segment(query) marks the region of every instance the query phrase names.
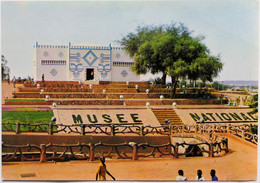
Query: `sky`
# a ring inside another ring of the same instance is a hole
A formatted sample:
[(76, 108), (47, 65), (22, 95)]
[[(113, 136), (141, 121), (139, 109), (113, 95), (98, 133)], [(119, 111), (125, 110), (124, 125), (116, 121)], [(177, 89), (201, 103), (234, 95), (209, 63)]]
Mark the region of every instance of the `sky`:
[[(39, 44), (54, 45), (59, 45), (80, 44), (85, 43), (103, 46), (107, 46), (111, 43), (114, 46), (120, 46), (115, 42), (131, 32), (135, 33), (137, 26), (158, 25), (177, 23), (181, 22), (191, 30), (193, 30), (193, 36), (201, 35), (205, 36), (204, 42), (210, 50), (212, 55), (216, 56), (220, 54), (224, 67), (218, 77), (214, 79), (215, 81), (234, 80), (258, 80), (258, 53), (259, 49), (258, 44), (259, 18), (258, 16), (259, 0), (173, 0), (169, 1), (47, 1), (1, 1), (1, 54), (5, 56), (8, 61), (7, 65), (11, 71), (11, 77), (33, 77), (33, 47), (37, 40)], [(140, 77), (144, 80), (153, 77), (150, 75)]]

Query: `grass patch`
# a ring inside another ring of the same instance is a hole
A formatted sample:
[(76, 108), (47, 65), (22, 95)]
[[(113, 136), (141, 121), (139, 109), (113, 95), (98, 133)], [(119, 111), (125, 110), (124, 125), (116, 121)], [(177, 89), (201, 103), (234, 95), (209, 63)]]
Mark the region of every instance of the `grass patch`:
[(36, 111), (40, 109), (32, 108), (17, 108), (14, 110), (19, 111)]
[[(51, 120), (52, 117), (54, 116), (52, 111), (43, 111), (29, 112), (3, 111), (2, 111), (2, 131), (15, 131), (16, 127), (16, 125), (7, 124), (3, 124), (4, 123), (9, 123), (7, 122), (14, 123), (21, 123), (38, 124), (45, 123), (49, 124)], [(32, 131), (36, 132), (43, 131), (47, 131), (49, 130), (49, 126), (47, 125), (42, 125), (40, 128), (39, 126), (35, 127), (27, 125), (21, 125), (20, 131)]]
[(52, 117), (54, 116), (52, 111), (46, 111), (28, 112), (20, 112), (12, 111), (14, 112), (8, 111), (2, 111), (2, 121), (3, 123), (10, 122), (14, 122), (29, 123), (33, 124), (38, 123), (48, 123), (50, 122)]
[(15, 101), (20, 102), (39, 102), (43, 101), (43, 102), (46, 100), (42, 99), (7, 99), (6, 102), (17, 102)]
[(27, 112), (42, 111), (49, 111), (53, 110), (49, 107), (2, 107), (2, 111), (20, 111), (18, 112), (22, 111)]

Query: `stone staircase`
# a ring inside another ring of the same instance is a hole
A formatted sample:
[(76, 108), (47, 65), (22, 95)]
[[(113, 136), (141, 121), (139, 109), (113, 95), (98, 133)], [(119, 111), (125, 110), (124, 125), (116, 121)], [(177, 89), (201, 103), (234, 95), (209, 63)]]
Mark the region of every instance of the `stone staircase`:
[[(175, 101), (178, 105), (203, 104), (216, 104), (221, 101), (214, 99), (206, 99), (198, 98), (197, 94), (184, 94), (177, 90), (176, 96), (175, 100), (170, 98), (170, 89), (159, 85), (154, 85), (149, 82), (109, 82), (101, 81), (98, 83), (85, 83), (61, 81), (44, 81), (46, 82), (28, 83), (29, 82), (24, 83), (22, 87), (17, 88), (17, 91), (12, 92), (13, 98), (4, 99), (4, 105), (52, 105), (54, 102), (58, 105), (111, 105), (134, 106), (141, 106), (145, 107), (149, 101), (150, 106), (157, 106), (172, 105)], [(172, 119), (172, 114), (164, 114), (162, 121), (169, 118), (170, 122), (175, 121), (179, 122), (177, 118)], [(162, 114), (158, 114), (159, 117)], [(190, 95), (186, 98), (184, 97)]]
[(157, 109), (152, 109), (153, 112), (157, 118), (160, 123), (160, 124), (165, 125), (165, 119), (168, 119), (170, 122), (170, 124), (177, 125), (182, 125), (183, 123), (182, 121), (177, 114), (174, 109), (164, 108), (155, 108)]

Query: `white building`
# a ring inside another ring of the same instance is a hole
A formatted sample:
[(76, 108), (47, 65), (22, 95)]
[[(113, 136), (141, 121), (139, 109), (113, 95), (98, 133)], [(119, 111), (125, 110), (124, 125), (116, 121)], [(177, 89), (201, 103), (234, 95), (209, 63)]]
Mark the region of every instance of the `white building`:
[(69, 46), (51, 45), (39, 45), (37, 41), (34, 47), (34, 80), (37, 81), (42, 80), (43, 73), (45, 81), (81, 81), (92, 80), (96, 81), (100, 80), (105, 81), (140, 81), (140, 76), (138, 76), (130, 70), (130, 68), (134, 62), (126, 53), (121, 47), (111, 47), (111, 43), (108, 47), (102, 46), (72, 45), (69, 42)]

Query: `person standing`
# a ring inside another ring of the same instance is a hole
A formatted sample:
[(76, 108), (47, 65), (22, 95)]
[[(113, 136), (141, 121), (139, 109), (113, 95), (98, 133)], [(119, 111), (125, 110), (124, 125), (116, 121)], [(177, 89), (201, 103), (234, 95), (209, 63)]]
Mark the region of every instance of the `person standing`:
[(213, 168), (210, 172), (211, 178), (212, 176), (212, 181), (218, 181), (218, 177), (216, 176), (216, 172)]
[(8, 83), (10, 86), (10, 75), (8, 73), (7, 78)]
[(16, 80), (15, 76), (14, 75), (12, 82), (13, 80), (13, 86), (15, 89)]
[(176, 180), (187, 181), (187, 179), (184, 175), (184, 174), (183, 170), (178, 170), (178, 174), (179, 174), (176, 178)]
[(100, 162), (96, 175), (96, 182), (97, 180), (101, 181), (105, 181), (106, 179), (106, 174), (108, 174), (114, 181), (115, 179), (108, 171), (105, 164), (105, 157), (103, 156), (101, 156), (100, 159), (101, 162)]
[(199, 168), (199, 170), (197, 170), (197, 175), (195, 179), (196, 180), (200, 181), (204, 181), (205, 180), (203, 176), (202, 177), (202, 172)]
[(44, 76), (44, 74), (42, 74), (42, 82), (44, 82), (45, 81)]

